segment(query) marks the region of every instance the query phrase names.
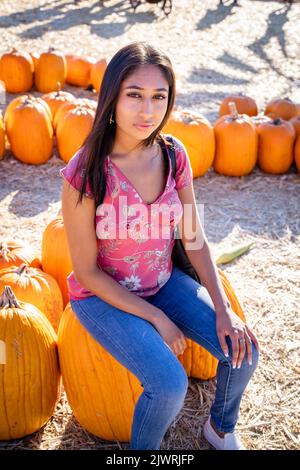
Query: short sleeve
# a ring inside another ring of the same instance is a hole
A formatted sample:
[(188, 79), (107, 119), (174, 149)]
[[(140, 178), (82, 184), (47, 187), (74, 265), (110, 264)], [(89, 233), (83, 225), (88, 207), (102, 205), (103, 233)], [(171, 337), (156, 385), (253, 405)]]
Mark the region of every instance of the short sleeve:
[(186, 149), (183, 143), (178, 139), (173, 136), (176, 158), (176, 173), (175, 177), (176, 189), (179, 190), (183, 188), (191, 185), (193, 181), (193, 172), (188, 154)]
[[(85, 167), (80, 169), (78, 165), (82, 149), (76, 152), (72, 158), (71, 158), (66, 166), (59, 170), (59, 175), (65, 179), (74, 189), (80, 191), (81, 186), (85, 171)], [(94, 198), (89, 182), (87, 180), (85, 196), (90, 198)]]

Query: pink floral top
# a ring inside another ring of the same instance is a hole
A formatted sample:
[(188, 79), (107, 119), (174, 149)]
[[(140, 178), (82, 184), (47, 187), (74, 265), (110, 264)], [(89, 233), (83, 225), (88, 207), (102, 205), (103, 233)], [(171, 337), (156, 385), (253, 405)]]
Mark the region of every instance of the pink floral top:
[[(172, 271), (172, 263), (171, 256), (174, 243), (174, 229), (182, 217), (183, 209), (177, 191), (191, 184), (193, 179), (191, 164), (185, 148), (181, 141), (174, 137), (176, 156), (176, 170), (175, 181), (172, 176), (171, 160), (169, 155), (169, 172), (164, 190), (152, 204), (145, 203), (135, 188), (123, 173), (108, 156), (105, 161), (106, 183), (106, 193), (102, 204), (97, 207), (95, 217), (95, 227), (98, 247), (97, 262), (98, 267), (107, 273), (123, 286), (135, 294), (144, 297), (155, 294), (169, 279)], [(76, 174), (76, 167), (80, 149), (59, 172), (76, 190), (80, 188), (84, 169)], [(77, 300), (96, 294), (83, 288), (77, 281), (73, 270), (67, 278), (68, 289), (70, 299)], [(91, 188), (88, 182), (85, 195), (93, 199)], [(75, 178), (70, 181), (75, 172)]]

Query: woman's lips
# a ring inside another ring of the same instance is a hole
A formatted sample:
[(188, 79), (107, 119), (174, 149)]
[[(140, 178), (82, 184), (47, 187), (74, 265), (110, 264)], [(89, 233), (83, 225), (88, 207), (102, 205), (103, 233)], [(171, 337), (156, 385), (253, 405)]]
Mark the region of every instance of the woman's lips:
[(135, 127), (139, 128), (137, 129), (145, 130), (150, 128), (154, 126), (152, 125), (142, 125), (136, 124)]

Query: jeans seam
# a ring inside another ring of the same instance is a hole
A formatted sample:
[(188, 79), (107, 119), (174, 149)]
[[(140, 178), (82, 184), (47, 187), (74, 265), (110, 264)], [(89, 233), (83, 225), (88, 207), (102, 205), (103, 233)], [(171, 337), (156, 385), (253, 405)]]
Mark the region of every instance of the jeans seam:
[[(126, 358), (129, 364), (138, 370), (138, 371), (143, 378), (143, 384), (147, 384), (147, 382), (146, 378), (142, 372), (132, 360), (128, 357), (126, 352), (122, 349), (122, 347), (113, 341), (111, 336), (107, 335), (106, 335), (109, 340), (110, 340), (112, 345), (116, 348), (119, 348), (119, 350)], [(78, 305), (84, 317), (90, 321), (104, 334), (104, 330), (96, 323), (94, 319), (89, 317), (83, 309), (79, 302)], [(103, 347), (105, 346), (100, 345)]]

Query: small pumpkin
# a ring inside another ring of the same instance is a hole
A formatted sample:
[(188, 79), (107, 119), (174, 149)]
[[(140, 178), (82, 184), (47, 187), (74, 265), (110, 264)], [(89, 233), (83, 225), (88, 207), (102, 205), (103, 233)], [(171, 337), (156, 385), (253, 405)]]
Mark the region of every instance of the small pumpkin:
[(90, 83), (90, 74), (92, 65), (96, 62), (94, 58), (71, 55), (66, 55), (67, 65), (67, 75), (66, 82), (74, 86), (83, 87), (87, 87)]
[(37, 90), (43, 93), (48, 93), (54, 91), (58, 91), (59, 87), (63, 88), (65, 84), (67, 73), (67, 65), (66, 60), (64, 54), (57, 52), (51, 47), (48, 52), (41, 54), (36, 64), (35, 73), (35, 84)]
[(96, 113), (97, 103), (94, 101), (89, 99), (83, 98), (78, 98), (74, 100), (76, 101), (71, 102), (67, 102), (61, 105), (58, 110), (53, 120), (53, 126), (54, 130), (56, 130), (59, 120), (61, 120), (67, 113), (67, 112), (80, 106), (90, 109), (94, 110)]
[(0, 243), (0, 269), (2, 269), (13, 265), (18, 266), (24, 263), (29, 266), (39, 268), (41, 268), (41, 258), (39, 253), (34, 249), (20, 242), (7, 239), (1, 242)]
[(76, 107), (75, 109), (68, 111), (64, 117), (58, 123), (56, 130), (56, 137), (57, 147), (62, 160), (67, 163), (82, 145), (89, 132), (91, 131), (95, 115), (94, 111), (85, 107)]
[(215, 139), (213, 127), (207, 119), (201, 115), (194, 112), (177, 109), (172, 111), (172, 113), (162, 131), (173, 135), (179, 139), (184, 145), (187, 151), (193, 172), (193, 178), (199, 177), (206, 173), (211, 166), (212, 165), (215, 153)]
[(0, 59), (0, 74), (1, 78), (4, 82), (6, 87), (6, 91), (10, 93), (22, 93), (27, 91), (31, 89), (33, 85), (33, 78), (34, 66), (33, 61), (29, 53), (25, 52), (18, 52), (15, 48), (10, 52), (4, 53)]
[(37, 308), (29, 303), (20, 301), (15, 295), (10, 286), (6, 286), (0, 293), (0, 414), (0, 440), (18, 439), (31, 434), (40, 429), (52, 416), (59, 399), (61, 390), (61, 380), (57, 352), (57, 336), (49, 321)]
[(73, 269), (68, 243), (65, 231), (62, 215), (59, 215), (48, 223), (43, 233), (42, 240), (42, 270), (52, 276), (57, 282), (61, 290), (63, 296), (64, 308), (69, 301), (69, 297), (67, 283), (67, 278)]
[(254, 99), (250, 97), (243, 94), (232, 94), (223, 99), (220, 105), (219, 112), (219, 117), (224, 115), (231, 114), (229, 103), (234, 102), (236, 106), (237, 112), (240, 114), (245, 114), (249, 116), (256, 116), (258, 113), (258, 108), (256, 103)]
[(293, 148), (295, 137), (295, 131), (291, 123), (282, 119), (278, 118), (272, 121), (260, 124), (258, 127), (259, 142), (258, 147), (258, 162), (259, 166), (264, 172), (274, 174), (282, 174), (288, 171), (293, 161)]
[(216, 150), (213, 165), (216, 172), (228, 176), (243, 176), (249, 174), (255, 167), (257, 160), (257, 154), (258, 138), (256, 128), (249, 116), (245, 114), (238, 114), (235, 103), (231, 102), (229, 105), (231, 110), (231, 114), (220, 117), (216, 122), (214, 127), (216, 142)]
[(56, 91), (52, 92), (42, 95), (41, 99), (45, 101), (48, 105), (51, 111), (53, 121), (54, 121), (56, 114), (60, 108), (60, 107), (66, 103), (71, 103), (75, 101), (75, 97), (71, 93), (63, 91), (61, 91), (61, 87), (59, 83), (58, 85), (59, 89)]
[(52, 124), (46, 111), (44, 106), (40, 104), (37, 100), (33, 100), (27, 99), (21, 104), (13, 109), (10, 116), (10, 123), (7, 129), (7, 134), (10, 144), (12, 152), (16, 158), (24, 163), (36, 165), (42, 164), (49, 160), (52, 155), (54, 142), (53, 137), (53, 131)]
[(10, 266), (0, 270), (0, 291), (2, 292), (5, 286), (10, 286), (19, 300), (30, 303), (39, 309), (48, 319), (56, 332), (57, 332), (60, 319), (63, 312), (63, 300), (61, 291), (56, 280), (50, 275), (38, 268), (30, 267), (24, 263), (19, 266)]
[(269, 116), (273, 119), (280, 118), (284, 120), (288, 120), (295, 116), (297, 111), (296, 105), (291, 99), (287, 98), (278, 98), (272, 100), (266, 105), (264, 113)]
[(101, 59), (91, 65), (90, 75), (90, 79), (89, 81), (93, 86), (97, 93), (99, 93), (104, 74), (107, 67), (107, 63), (106, 59)]

